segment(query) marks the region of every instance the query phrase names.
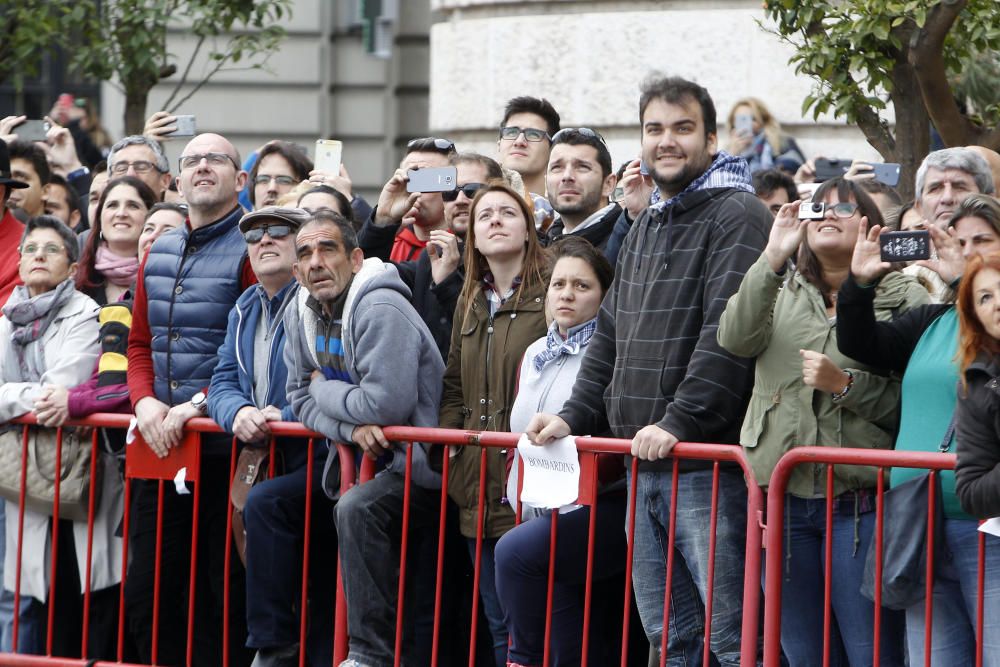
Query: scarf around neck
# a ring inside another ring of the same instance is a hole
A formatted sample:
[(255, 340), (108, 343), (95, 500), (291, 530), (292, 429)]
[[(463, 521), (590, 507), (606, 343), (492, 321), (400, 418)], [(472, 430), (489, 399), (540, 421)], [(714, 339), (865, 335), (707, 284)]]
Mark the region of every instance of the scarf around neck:
[(541, 372), (546, 365), (558, 359), (563, 355), (574, 355), (579, 353), (581, 349), (587, 345), (596, 330), (596, 316), (595, 318), (569, 329), (567, 336), (564, 340), (558, 330), (558, 324), (554, 321), (549, 327), (546, 338), (546, 348), (533, 357), (533, 365), (536, 372)]
[(43, 372), (41, 361), (41, 351), (36, 349), (30, 360), (27, 355), (29, 344), (40, 339), (61, 311), (63, 306), (71, 300), (75, 293), (75, 284), (71, 278), (67, 278), (55, 288), (45, 293), (30, 297), (26, 286), (22, 285), (16, 287), (11, 299), (2, 311), (12, 324), (11, 344), (7, 349), (16, 356), (21, 377), (19, 381), (37, 381)]
[(729, 187), (754, 194), (749, 166), (744, 158), (734, 156), (724, 151), (720, 150), (707, 170), (694, 179), (684, 190), (673, 197), (664, 200), (658, 188), (654, 189), (651, 198), (651, 208), (660, 211), (676, 203), (686, 194), (703, 189)]
[(94, 268), (99, 272), (111, 283), (119, 287), (130, 287), (135, 281), (139, 268), (139, 257), (123, 257), (114, 253), (108, 248), (107, 243), (102, 242), (97, 248)]

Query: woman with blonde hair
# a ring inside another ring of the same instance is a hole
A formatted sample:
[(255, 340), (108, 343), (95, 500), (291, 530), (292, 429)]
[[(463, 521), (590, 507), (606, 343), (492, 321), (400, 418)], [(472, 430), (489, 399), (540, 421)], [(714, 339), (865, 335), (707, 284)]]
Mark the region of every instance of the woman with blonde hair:
[(728, 116), (729, 138), (728, 152), (732, 154), (746, 159), (752, 172), (774, 168), (793, 174), (805, 161), (805, 155), (792, 137), (783, 132), (778, 120), (774, 117), (762, 101), (753, 97), (747, 97), (737, 101), (733, 106)]
[[(545, 254), (538, 241), (531, 209), (520, 193), (500, 183), (481, 188), (471, 205), (465, 257), (465, 278), (456, 308), (441, 403), (440, 426), (446, 428), (501, 431), (510, 430), (510, 415), (516, 393), (518, 369), (526, 348), (548, 330), (543, 306), (547, 287)], [(476, 531), (482, 520), (480, 594), (492, 636), (497, 666), (506, 665), (507, 633), (494, 582), (494, 549), (499, 538), (514, 526), (514, 515), (505, 492), (507, 455), (499, 449), (486, 450), (485, 504), (479, 517), (481, 448), (468, 446), (453, 453), (448, 483), (448, 493), (459, 506), (461, 530), (473, 559), (480, 549)]]

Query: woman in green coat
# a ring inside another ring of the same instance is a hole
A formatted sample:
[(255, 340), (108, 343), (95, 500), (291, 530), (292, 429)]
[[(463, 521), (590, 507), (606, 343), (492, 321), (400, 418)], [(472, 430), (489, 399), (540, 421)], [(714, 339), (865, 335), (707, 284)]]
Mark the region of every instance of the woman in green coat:
[[(543, 304), (547, 285), (544, 252), (538, 242), (531, 210), (519, 193), (501, 184), (482, 188), (471, 205), (465, 261), (465, 280), (456, 309), (441, 404), (440, 427), (457, 429), (508, 431), (510, 414), (517, 388), (517, 373), (526, 348), (548, 330)], [(488, 448), (483, 512), (480, 596), (492, 635), (497, 665), (506, 665), (507, 633), (494, 582), (494, 549), (499, 537), (514, 526), (514, 515), (504, 491), (506, 482), (506, 452)], [(481, 448), (468, 446), (455, 449), (450, 465), (448, 492), (460, 509), (460, 529), (468, 544), (470, 555), (475, 558), (479, 515)]]
[[(735, 355), (756, 358), (755, 384), (740, 438), (758, 483), (766, 489), (776, 463), (790, 448), (809, 445), (891, 449), (898, 415), (899, 380), (842, 355), (837, 348), (835, 311), (837, 292), (848, 274), (859, 225), (883, 224), (877, 205), (852, 181), (836, 178), (821, 185), (812, 201), (825, 205), (818, 219), (800, 219), (807, 205), (797, 201), (783, 206), (775, 219), (765, 252), (747, 273), (738, 292), (730, 298), (717, 330), (720, 345)], [(826, 467), (821, 465), (799, 465), (790, 478), (786, 500), (786, 562), (782, 604), (782, 648), (791, 666), (822, 664), (824, 616), (824, 562), (826, 531)], [(859, 593), (865, 557), (873, 532), (877, 470), (866, 466), (837, 466), (834, 473), (832, 591), (833, 627), (831, 641), (831, 664), (867, 665), (873, 657), (873, 604)], [(895, 271), (880, 282), (875, 304), (877, 318), (887, 320), (930, 299), (927, 292), (912, 278)], [(902, 665), (903, 615), (882, 609), (881, 660), (884, 665)]]

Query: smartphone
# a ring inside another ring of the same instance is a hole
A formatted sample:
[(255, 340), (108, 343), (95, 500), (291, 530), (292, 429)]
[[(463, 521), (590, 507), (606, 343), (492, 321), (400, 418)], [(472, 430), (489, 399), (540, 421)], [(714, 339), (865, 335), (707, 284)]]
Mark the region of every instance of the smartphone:
[(32, 142), (41, 141), (45, 141), (47, 137), (47, 133), (51, 126), (50, 122), (43, 120), (25, 120), (14, 128), (14, 132), (20, 140)]
[(815, 182), (824, 182), (831, 179), (844, 176), (849, 169), (854, 160), (848, 159), (824, 158), (817, 158), (815, 161)]
[(874, 179), (891, 187), (895, 187), (898, 185), (900, 176), (900, 164), (896, 163), (872, 163)]
[(642, 160), (640, 162), (640, 174), (643, 176), (649, 176), (650, 172), (647, 164)]
[(436, 192), (453, 191), (457, 189), (457, 168), (453, 167), (448, 167), (407, 170), (407, 192)]
[(736, 134), (751, 136), (753, 135), (753, 116), (750, 114), (737, 114), (734, 119), (734, 124), (733, 129)]
[(879, 238), (881, 259), (885, 262), (906, 262), (930, 258), (930, 239), (928, 230), (915, 230), (911, 231), (899, 231), (882, 233)]
[(174, 124), (177, 129), (164, 136), (179, 137), (184, 137), (193, 136), (197, 133), (196, 128), (196, 120), (194, 115), (176, 115)]
[(335, 175), (339, 175), (342, 159), (342, 142), (338, 140), (321, 140), (316, 140), (315, 155), (315, 169)]
[(822, 220), (825, 216), (825, 204), (821, 202), (813, 202), (803, 202), (799, 208), (799, 220)]

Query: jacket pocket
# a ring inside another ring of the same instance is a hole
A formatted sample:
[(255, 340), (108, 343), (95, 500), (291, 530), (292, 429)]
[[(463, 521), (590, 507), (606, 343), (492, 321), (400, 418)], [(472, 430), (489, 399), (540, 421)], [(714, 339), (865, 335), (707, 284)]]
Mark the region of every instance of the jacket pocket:
[(765, 393), (754, 390), (751, 398), (741, 431), (740, 440), (741, 445), (747, 448), (756, 448), (769, 426), (769, 422), (777, 417), (775, 412), (782, 399), (780, 391), (776, 391), (772, 393)]

